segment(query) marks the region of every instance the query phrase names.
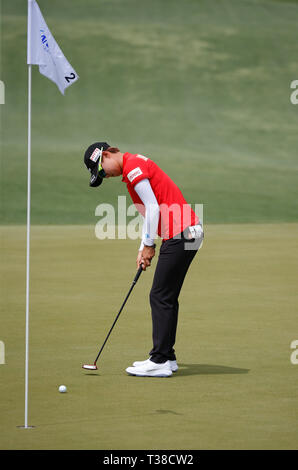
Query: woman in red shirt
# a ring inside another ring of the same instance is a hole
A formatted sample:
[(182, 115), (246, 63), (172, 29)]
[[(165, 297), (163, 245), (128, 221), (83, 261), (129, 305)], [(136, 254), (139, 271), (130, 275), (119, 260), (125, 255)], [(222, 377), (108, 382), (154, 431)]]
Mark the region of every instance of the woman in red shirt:
[(155, 253), (155, 239), (158, 234), (162, 239), (158, 260), (150, 293), (150, 297), (153, 331), (153, 347), (150, 352), (147, 360), (134, 362), (132, 367), (126, 369), (128, 374), (136, 376), (169, 377), (178, 370), (174, 347), (176, 336), (179, 304), (178, 299), (183, 282), (191, 262), (201, 245), (204, 237), (202, 226), (197, 215), (186, 201), (177, 185), (171, 179), (154, 161), (140, 154), (122, 153), (118, 148), (109, 146), (106, 142), (96, 142), (88, 147), (84, 156), (84, 162), (91, 174), (90, 186), (95, 187), (100, 186), (104, 178), (122, 176), (122, 182), (126, 183), (127, 189), (135, 205), (144, 218), (141, 243), (137, 257), (137, 268), (142, 264), (144, 271), (150, 265)]

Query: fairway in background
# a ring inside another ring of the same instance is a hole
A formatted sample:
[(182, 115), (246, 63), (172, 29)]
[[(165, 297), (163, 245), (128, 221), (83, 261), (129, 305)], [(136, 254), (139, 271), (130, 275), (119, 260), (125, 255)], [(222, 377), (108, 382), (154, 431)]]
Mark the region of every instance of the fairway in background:
[[(298, 45), (297, 38), (298, 4), (270, 1), (228, 0), (219, 2), (212, 0), (153, 0), (149, 2), (133, 0), (72, 1), (71, 13), (67, 0), (39, 0), (39, 4), (53, 34), (80, 76), (80, 80), (61, 97), (56, 87), (39, 74), (36, 66), (33, 72), (32, 171), (32, 224), (82, 224), (95, 222), (94, 209), (101, 202), (116, 203), (118, 194), (125, 194), (125, 186), (118, 180), (105, 182), (99, 191), (88, 188), (88, 175), (82, 161), (83, 152), (90, 143), (102, 139), (118, 146), (123, 151), (146, 154), (159, 164), (179, 186), (189, 203), (204, 203), (206, 220), (210, 223), (297, 221), (297, 147), (298, 107), (290, 103), (290, 83), (298, 77)], [(26, 221), (27, 127), (26, 2), (16, 0), (2, 4), (2, 79), (6, 86), (6, 103), (1, 109), (1, 223), (22, 224)]]

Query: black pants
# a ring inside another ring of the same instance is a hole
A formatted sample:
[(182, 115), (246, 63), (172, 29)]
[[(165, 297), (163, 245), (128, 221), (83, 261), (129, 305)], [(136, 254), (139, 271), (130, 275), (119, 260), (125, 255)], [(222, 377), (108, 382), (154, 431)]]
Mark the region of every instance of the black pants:
[[(149, 353), (153, 362), (162, 363), (168, 360), (176, 360), (174, 346), (176, 338), (176, 331), (177, 327), (179, 306), (178, 299), (185, 276), (191, 263), (199, 248), (198, 240), (194, 239), (190, 240), (187, 238), (188, 232), (163, 242), (161, 246), (150, 295), (153, 333), (153, 348)], [(187, 247), (192, 249), (186, 249)]]

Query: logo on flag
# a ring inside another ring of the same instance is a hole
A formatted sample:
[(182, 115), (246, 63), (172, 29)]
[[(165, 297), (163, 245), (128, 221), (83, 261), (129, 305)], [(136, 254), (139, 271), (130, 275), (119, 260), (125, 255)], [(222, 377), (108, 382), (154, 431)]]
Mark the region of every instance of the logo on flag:
[(40, 29), (41, 36), (41, 40), (43, 45), (44, 50), (48, 52), (49, 52), (49, 46), (45, 33), (46, 32), (42, 29)]

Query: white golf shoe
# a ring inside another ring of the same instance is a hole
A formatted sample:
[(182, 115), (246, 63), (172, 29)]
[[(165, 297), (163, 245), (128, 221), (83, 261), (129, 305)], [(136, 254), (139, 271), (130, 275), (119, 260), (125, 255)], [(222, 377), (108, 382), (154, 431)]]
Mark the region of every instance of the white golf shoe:
[(144, 362), (140, 365), (126, 368), (126, 371), (129, 375), (145, 377), (170, 377), (173, 373), (170, 366), (169, 361), (159, 364), (155, 363), (149, 359), (146, 361), (141, 361)]
[[(172, 372), (176, 372), (178, 369), (179, 368), (177, 363), (176, 360), (171, 361), (170, 359), (169, 361), (170, 367), (172, 371)], [(138, 367), (143, 365), (147, 363), (148, 363), (149, 360), (150, 362), (150, 358), (144, 361), (135, 361), (133, 364), (134, 367)]]

